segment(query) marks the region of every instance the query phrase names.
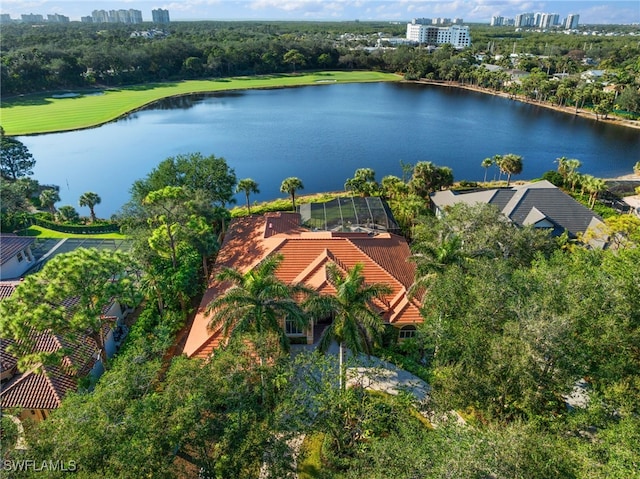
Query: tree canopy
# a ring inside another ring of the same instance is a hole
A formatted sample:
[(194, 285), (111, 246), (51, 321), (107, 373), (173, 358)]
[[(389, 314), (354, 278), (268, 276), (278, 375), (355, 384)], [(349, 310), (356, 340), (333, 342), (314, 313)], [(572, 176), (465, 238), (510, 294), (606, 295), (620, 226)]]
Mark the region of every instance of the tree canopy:
[(0, 172), (3, 177), (13, 180), (23, 177), (32, 175), (34, 166), (36, 162), (32, 155), (24, 144), (15, 138), (5, 136), (3, 132), (0, 136)]
[(1, 317), (0, 332), (1, 337), (15, 340), (19, 358), (26, 364), (37, 363), (48, 356), (33, 352), (32, 343), (38, 334), (46, 331), (77, 341), (80, 336), (85, 334), (92, 338), (99, 349), (104, 365), (106, 358), (104, 347), (103, 324), (110, 319), (104, 317), (103, 310), (111, 301), (119, 300), (126, 304), (134, 305), (135, 301), (132, 291), (132, 260), (127, 254), (116, 251), (79, 248), (71, 252), (58, 255), (48, 261), (40, 272), (27, 276), (11, 297), (0, 302)]
[(214, 155), (206, 157), (199, 153), (179, 154), (175, 157), (170, 157), (163, 161), (142, 180), (135, 181), (131, 189), (133, 200), (139, 203), (152, 191), (161, 189), (167, 186), (186, 187), (192, 190), (201, 190), (214, 205), (224, 206), (233, 202), (234, 188), (237, 182), (234, 170), (228, 166), (225, 159)]

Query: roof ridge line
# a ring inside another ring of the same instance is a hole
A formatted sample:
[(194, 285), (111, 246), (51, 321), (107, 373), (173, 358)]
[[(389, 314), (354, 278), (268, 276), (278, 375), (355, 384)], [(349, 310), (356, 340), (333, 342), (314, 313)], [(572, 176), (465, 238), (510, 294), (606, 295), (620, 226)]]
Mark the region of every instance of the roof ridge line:
[(517, 189), (514, 194), (509, 200), (505, 206), (502, 210), (503, 215), (504, 215), (509, 219), (511, 215), (517, 207), (523, 200), (526, 195), (529, 191), (529, 188), (523, 188), (521, 189)]
[(38, 364), (29, 369), (23, 373), (22, 372), (20, 377), (15, 381), (7, 386), (0, 389), (0, 396), (4, 395), (8, 391), (15, 389), (15, 388), (33, 374), (37, 374), (35, 372), (41, 365), (44, 369), (43, 363), (38, 363)]
[(349, 243), (350, 243), (365, 255), (376, 267), (383, 271), (392, 278), (399, 286), (400, 284), (400, 289), (406, 289), (405, 285), (391, 272), (384, 267), (370, 255), (350, 239), (348, 239)]
[[(53, 369), (49, 370), (43, 365), (44, 376), (46, 381), (49, 385), (50, 389), (52, 390), (59, 405), (62, 401), (62, 397), (60, 395), (58, 390), (51, 377), (49, 373), (55, 374), (55, 371)], [(69, 380), (74, 381), (74, 379), (69, 375), (65, 373), (61, 369), (60, 373), (64, 376), (68, 376)]]

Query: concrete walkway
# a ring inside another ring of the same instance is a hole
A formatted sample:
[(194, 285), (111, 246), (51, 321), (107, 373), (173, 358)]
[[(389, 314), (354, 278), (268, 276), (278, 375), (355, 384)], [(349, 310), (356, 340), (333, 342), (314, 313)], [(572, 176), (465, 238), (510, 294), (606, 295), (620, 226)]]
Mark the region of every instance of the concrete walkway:
[[(375, 356), (368, 357), (362, 354), (355, 360), (350, 352), (345, 349), (344, 361), (347, 365), (347, 386), (353, 386), (358, 385), (365, 388), (396, 395), (402, 391), (407, 392), (414, 395), (417, 401), (422, 402), (427, 400), (431, 387), (423, 380), (413, 374)], [(292, 357), (303, 351), (314, 351), (317, 347), (317, 343), (310, 345), (291, 345)], [(337, 357), (339, 353), (339, 345), (333, 341), (327, 353)], [(355, 362), (357, 366), (352, 366)]]

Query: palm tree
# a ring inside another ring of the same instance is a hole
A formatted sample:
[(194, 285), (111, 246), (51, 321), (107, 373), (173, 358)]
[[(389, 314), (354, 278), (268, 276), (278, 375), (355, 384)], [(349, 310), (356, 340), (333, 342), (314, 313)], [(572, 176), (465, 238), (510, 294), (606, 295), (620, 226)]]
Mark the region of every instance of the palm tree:
[(488, 168), (489, 168), (493, 165), (494, 161), (492, 158), (484, 158), (486, 159), (482, 160), (481, 166), (486, 169), (485, 170), (484, 179), (484, 183), (486, 183), (487, 174)]
[(247, 206), (248, 214), (250, 214), (250, 203), (249, 199), (251, 192), (256, 194), (260, 193), (257, 182), (250, 178), (246, 178), (239, 181), (236, 188), (236, 192), (244, 192), (246, 196), (246, 202)]
[(584, 175), (582, 182), (584, 188), (589, 194), (589, 207), (593, 208), (598, 197), (600, 193), (607, 190), (607, 187), (606, 183), (603, 179), (594, 177), (590, 175)]
[(49, 188), (42, 191), (40, 194), (39, 198), (42, 206), (48, 208), (51, 214), (55, 214), (56, 210), (55, 205), (56, 202), (60, 201), (60, 197), (58, 192), (54, 189)]
[[(494, 164), (498, 167), (499, 174), (498, 181), (501, 181), (501, 176), (503, 172), (502, 169), (500, 169), (499, 165), (502, 160), (503, 156), (504, 155), (500, 155), (496, 154), (498, 155), (494, 155), (492, 159)], [(494, 179), (495, 181), (495, 176)]]
[(558, 164), (557, 171), (562, 177), (565, 183), (569, 181), (569, 177), (573, 175), (581, 165), (580, 161), (576, 159), (569, 159), (564, 156), (556, 159), (556, 163)]
[(79, 221), (79, 214), (73, 206), (69, 205), (65, 205), (60, 207), (57, 212), (57, 216), (59, 221), (65, 223), (73, 223)]
[(82, 207), (87, 206), (90, 210), (91, 221), (92, 223), (96, 221), (96, 217), (94, 209), (94, 206), (101, 203), (101, 197), (97, 193), (91, 192), (85, 192), (80, 196), (79, 201), (79, 206)]
[(512, 174), (520, 174), (523, 168), (522, 161), (522, 157), (518, 155), (512, 154), (503, 155), (497, 164), (501, 171), (507, 174), (507, 188), (510, 184), (510, 179)]
[(637, 162), (636, 162), (633, 168), (634, 174), (636, 175), (640, 175), (640, 161), (639, 161)]
[(296, 177), (289, 177), (282, 181), (280, 189), (281, 193), (289, 193), (292, 199), (293, 211), (297, 210), (296, 209), (295, 200), (295, 195), (296, 191), (304, 189), (304, 185), (300, 179)]
[(326, 352), (334, 339), (340, 344), (339, 346), (340, 387), (344, 388), (344, 375), (343, 346), (348, 347), (354, 354), (365, 353), (370, 354), (384, 327), (382, 320), (372, 307), (372, 301), (390, 293), (391, 289), (388, 285), (380, 283), (366, 284), (362, 271), (364, 266), (359, 263), (345, 273), (335, 264), (328, 265), (326, 270), (329, 282), (336, 288), (336, 296), (323, 296), (323, 310), (332, 312), (333, 318), (332, 324), (324, 331), (319, 344), (320, 351)]
[(288, 350), (289, 342), (284, 329), (283, 320), (292, 321), (297, 328), (307, 328), (309, 318), (302, 306), (296, 300), (296, 296), (310, 294), (309, 290), (301, 285), (289, 285), (278, 279), (275, 273), (283, 259), (283, 255), (274, 255), (266, 258), (253, 269), (244, 274), (232, 268), (225, 268), (214, 277), (218, 282), (229, 281), (232, 287), (209, 303), (206, 309), (207, 314), (211, 314), (209, 329), (222, 328), (222, 334), (229, 338), (246, 333), (256, 333), (260, 338), (270, 333), (278, 334), (283, 352)]

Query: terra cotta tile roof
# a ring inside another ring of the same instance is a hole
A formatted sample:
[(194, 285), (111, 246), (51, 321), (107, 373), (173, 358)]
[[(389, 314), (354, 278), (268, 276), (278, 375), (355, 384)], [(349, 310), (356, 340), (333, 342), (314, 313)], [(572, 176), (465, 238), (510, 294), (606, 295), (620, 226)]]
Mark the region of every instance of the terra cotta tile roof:
[(0, 300), (8, 298), (13, 294), (16, 288), (20, 283), (20, 281), (0, 281)]
[(70, 390), (75, 390), (77, 383), (75, 377), (65, 374), (60, 368), (53, 366), (43, 366), (38, 369), (33, 369), (15, 376), (4, 385), (0, 394), (0, 404), (3, 409), (8, 408), (40, 409), (49, 410), (57, 408), (65, 394)]
[(207, 327), (209, 320), (205, 313), (206, 307), (211, 301), (226, 290), (229, 285), (217, 282), (214, 277), (224, 267), (231, 267), (243, 273), (249, 271), (270, 254), (283, 254), (283, 260), (276, 272), (278, 278), (288, 283), (303, 283), (322, 294), (332, 294), (336, 290), (327, 282), (326, 265), (333, 263), (344, 269), (351, 268), (359, 263), (363, 264), (363, 273), (367, 283), (385, 283), (393, 291), (375, 305), (383, 314), (384, 320), (392, 324), (413, 324), (422, 321), (417, 303), (406, 298), (407, 289), (414, 282), (415, 264), (406, 260), (410, 257), (409, 247), (402, 237), (388, 233), (373, 235), (365, 233), (339, 233), (327, 231), (310, 231), (300, 226), (300, 216), (296, 213), (273, 213), (263, 216), (254, 216), (235, 219), (230, 225), (210, 277), (208, 288), (204, 295), (186, 341), (183, 352), (189, 356), (208, 357), (220, 341), (219, 332), (210, 331)]

